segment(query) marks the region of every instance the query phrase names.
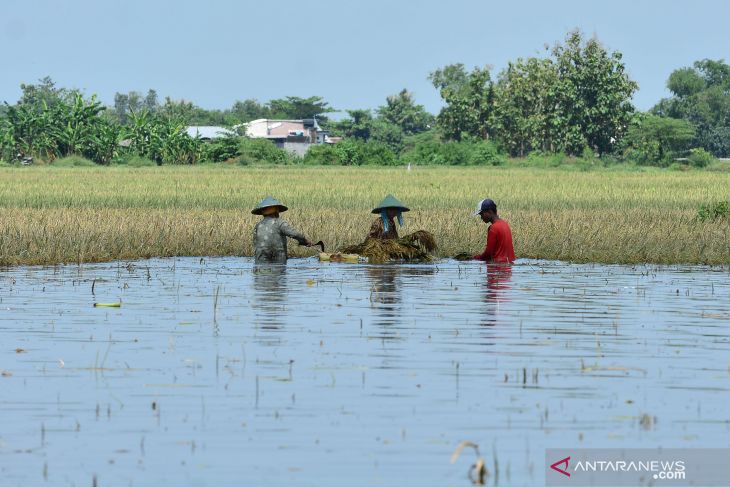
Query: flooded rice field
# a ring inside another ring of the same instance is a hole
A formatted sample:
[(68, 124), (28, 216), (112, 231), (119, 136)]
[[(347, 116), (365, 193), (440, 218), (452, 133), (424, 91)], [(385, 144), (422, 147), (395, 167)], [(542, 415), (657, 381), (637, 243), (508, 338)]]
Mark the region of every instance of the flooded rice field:
[[(78, 266), (13, 268), (0, 271), (0, 417), (0, 476), (3, 486), (178, 486), (343, 486), (470, 486), (467, 474), (477, 455), (469, 447), (451, 464), (450, 457), (461, 440), (473, 441), (486, 461), (488, 485), (543, 485), (545, 477), (544, 452), (547, 447), (730, 447), (730, 273), (729, 268), (583, 265), (522, 260), (512, 268), (490, 268), (478, 262), (375, 266), (320, 263), (310, 259), (291, 260), (287, 268), (255, 268), (247, 258), (178, 258)], [(121, 302), (119, 308), (93, 306)]]

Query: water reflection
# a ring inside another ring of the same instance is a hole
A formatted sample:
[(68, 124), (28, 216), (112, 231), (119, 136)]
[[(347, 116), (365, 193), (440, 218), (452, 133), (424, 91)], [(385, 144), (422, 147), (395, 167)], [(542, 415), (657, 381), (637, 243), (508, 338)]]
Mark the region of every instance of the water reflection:
[(285, 324), (280, 317), (285, 316), (284, 310), (288, 299), (286, 265), (270, 264), (260, 264), (253, 267), (253, 281), (254, 299), (252, 303), (256, 318), (256, 323), (264, 329), (280, 329)]
[[(431, 265), (323, 265), (313, 259), (292, 259), (287, 266), (256, 266), (248, 259), (232, 258), (170, 259), (78, 266), (0, 269), (0, 391), (0, 412), (5, 420), (0, 433), (0, 473), (4, 485), (108, 485), (301, 485), (340, 486), (344, 477), (364, 486), (472, 485), (466, 475), (472, 460), (465, 454), (452, 466), (449, 457), (462, 439), (479, 444), (485, 457), (499, 459), (499, 486), (543, 485), (544, 447), (557, 444), (572, 447), (727, 447), (730, 378), (724, 358), (730, 353), (730, 269), (666, 266), (610, 266), (524, 261), (512, 267), (442, 261)], [(93, 302), (123, 302), (121, 308), (94, 308)], [(220, 333), (208, 332), (215, 321)]]
[(404, 318), (410, 314), (403, 310), (403, 286), (413, 286), (414, 282), (419, 287), (423, 285), (422, 277), (433, 275), (436, 271), (435, 266), (429, 265), (408, 266), (392, 265), (367, 266), (367, 272), (371, 288), (370, 301), (375, 312), (375, 324), (382, 327), (383, 338), (392, 338), (395, 334), (391, 327), (404, 323)]
[[(501, 309), (509, 300), (509, 293), (511, 288), (512, 272), (512, 265), (500, 263), (488, 263), (486, 266), (484, 300), (486, 304), (484, 320), (482, 324), (488, 326), (500, 325), (500, 313)], [(506, 314), (502, 313), (503, 317)]]

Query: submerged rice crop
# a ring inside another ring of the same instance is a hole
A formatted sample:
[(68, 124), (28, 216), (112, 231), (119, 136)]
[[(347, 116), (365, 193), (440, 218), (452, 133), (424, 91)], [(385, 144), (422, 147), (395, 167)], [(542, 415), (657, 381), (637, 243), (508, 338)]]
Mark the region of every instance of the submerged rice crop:
[[(258, 218), (250, 214), (251, 207), (269, 193), (285, 202), (292, 209), (283, 216), (312, 239), (324, 241), (328, 249), (337, 250), (364, 240), (374, 216), (369, 211), (386, 193), (393, 193), (413, 210), (407, 214), (403, 234), (423, 229), (434, 234), (440, 256), (479, 252), (485, 243), (486, 225), (470, 215), (475, 204), (484, 197), (493, 198), (512, 227), (518, 257), (622, 263), (730, 263), (730, 222), (726, 219), (701, 221), (696, 217), (700, 205), (729, 199), (730, 173), (606, 170), (575, 172), (558, 169), (536, 169), (501, 167), (419, 167), (409, 172), (402, 168), (364, 167), (192, 167), (114, 168), (64, 168), (42, 167), (0, 169), (0, 264), (7, 265), (102, 261), (176, 255), (252, 255), (251, 229)], [(290, 254), (297, 256), (314, 255), (314, 250), (291, 245)]]

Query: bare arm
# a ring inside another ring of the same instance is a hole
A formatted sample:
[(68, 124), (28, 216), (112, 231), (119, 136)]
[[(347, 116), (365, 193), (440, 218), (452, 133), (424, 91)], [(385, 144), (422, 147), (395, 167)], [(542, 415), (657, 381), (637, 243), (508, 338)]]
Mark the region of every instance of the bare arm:
[(491, 232), (491, 224), (488, 231), (487, 244), (483, 252), (473, 257), (475, 260), (486, 261), (490, 261), (493, 257), (497, 242), (496, 241), (496, 237), (494, 232)]

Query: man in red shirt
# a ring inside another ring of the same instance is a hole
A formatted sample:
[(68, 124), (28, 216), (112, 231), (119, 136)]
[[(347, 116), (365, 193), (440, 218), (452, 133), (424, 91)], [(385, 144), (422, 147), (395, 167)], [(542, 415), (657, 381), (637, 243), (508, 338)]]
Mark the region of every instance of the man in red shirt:
[(490, 199), (483, 199), (477, 206), (474, 216), (479, 215), (484, 222), (489, 224), (487, 239), (487, 243), (484, 251), (480, 254), (473, 256), (474, 259), (494, 263), (512, 263), (515, 259), (511, 230), (507, 222), (498, 217), (496, 203)]

